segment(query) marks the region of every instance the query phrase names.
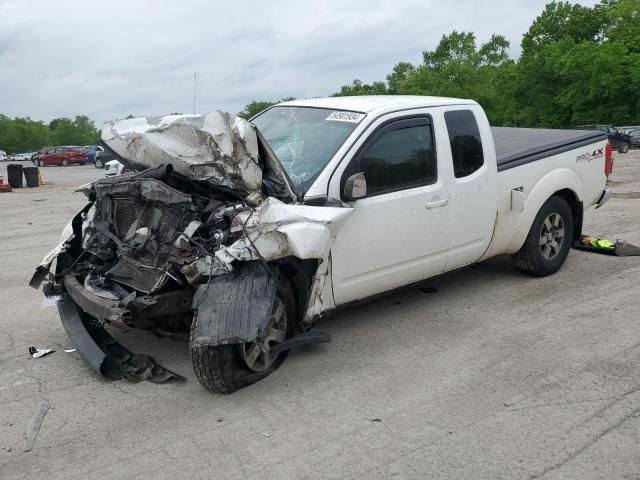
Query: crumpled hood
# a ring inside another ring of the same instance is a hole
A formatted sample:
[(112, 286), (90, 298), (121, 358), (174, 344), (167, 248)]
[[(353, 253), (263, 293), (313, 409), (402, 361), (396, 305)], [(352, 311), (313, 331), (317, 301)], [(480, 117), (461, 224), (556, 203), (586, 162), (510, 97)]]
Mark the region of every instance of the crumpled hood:
[(160, 117), (141, 117), (105, 123), (101, 136), (103, 142), (122, 158), (141, 168), (151, 168), (171, 164), (176, 172), (194, 180), (205, 181), (237, 191), (243, 191), (249, 194), (260, 191), (262, 184), (262, 169), (259, 163), (258, 135), (254, 126), (245, 120), (225, 112), (216, 111), (206, 114), (184, 115), (171, 115)]

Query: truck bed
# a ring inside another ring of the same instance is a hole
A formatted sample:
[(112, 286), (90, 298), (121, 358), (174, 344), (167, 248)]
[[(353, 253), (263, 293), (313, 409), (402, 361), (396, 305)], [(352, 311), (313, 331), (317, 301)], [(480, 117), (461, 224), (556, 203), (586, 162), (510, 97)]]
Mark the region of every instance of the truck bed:
[(499, 172), (531, 162), (590, 144), (599, 142), (608, 139), (602, 131), (545, 129), (516, 128), (504, 127), (492, 127), (492, 131), (496, 148), (497, 168)]

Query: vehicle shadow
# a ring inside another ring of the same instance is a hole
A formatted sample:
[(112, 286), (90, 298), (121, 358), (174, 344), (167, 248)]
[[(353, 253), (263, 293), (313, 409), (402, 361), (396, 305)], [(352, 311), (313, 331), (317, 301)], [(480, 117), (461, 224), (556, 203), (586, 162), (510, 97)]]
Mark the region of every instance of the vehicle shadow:
[[(317, 322), (315, 327), (330, 334), (333, 342), (327, 344), (303, 346), (291, 352), (283, 367), (287, 372), (287, 382), (295, 383), (298, 375), (305, 376), (306, 364), (311, 361), (319, 369), (328, 362), (340, 362), (346, 351), (353, 361), (366, 363), (373, 357), (378, 357), (397, 347), (397, 339), (402, 340), (403, 332), (414, 332), (418, 329), (423, 329), (427, 335), (430, 329), (442, 329), (444, 324), (448, 324), (448, 328), (456, 329), (456, 314), (452, 315), (451, 308), (462, 295), (488, 288), (499, 288), (519, 281), (526, 282), (532, 279), (512, 268), (509, 258), (505, 256), (496, 258), (451, 272), (336, 311)], [(157, 336), (151, 332), (134, 329), (121, 330), (110, 328), (109, 332), (131, 352), (148, 354), (165, 367), (185, 377), (192, 386), (199, 386), (193, 372), (187, 343)], [(364, 337), (368, 338), (366, 342), (358, 342)]]

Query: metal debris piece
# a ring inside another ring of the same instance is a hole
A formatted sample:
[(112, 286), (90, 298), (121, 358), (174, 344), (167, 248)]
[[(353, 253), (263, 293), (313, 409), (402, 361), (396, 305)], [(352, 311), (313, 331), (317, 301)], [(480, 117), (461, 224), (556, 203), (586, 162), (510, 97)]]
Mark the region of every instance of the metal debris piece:
[(40, 401), (36, 410), (27, 424), (25, 435), (25, 452), (31, 451), (38, 435), (45, 416), (48, 411), (50, 406), (48, 402), (44, 400)]
[(53, 295), (49, 296), (45, 296), (45, 297), (42, 302), (41, 308), (43, 309), (52, 307), (56, 306), (57, 303), (61, 301), (62, 298), (61, 295)]
[(80, 354), (94, 370), (111, 380), (124, 379), (135, 382), (145, 380), (155, 383), (160, 383), (170, 379), (185, 380), (182, 376), (167, 369), (158, 364), (148, 355), (132, 353), (120, 344), (101, 326), (83, 320), (78, 309), (66, 294), (58, 306), (60, 315), (64, 328)]
[(55, 352), (55, 350), (53, 349), (39, 349), (33, 346), (30, 346), (28, 350), (30, 355), (34, 358), (40, 358), (51, 353)]
[(64, 349), (64, 352), (68, 353), (72, 353), (78, 350), (74, 348), (71, 349)]

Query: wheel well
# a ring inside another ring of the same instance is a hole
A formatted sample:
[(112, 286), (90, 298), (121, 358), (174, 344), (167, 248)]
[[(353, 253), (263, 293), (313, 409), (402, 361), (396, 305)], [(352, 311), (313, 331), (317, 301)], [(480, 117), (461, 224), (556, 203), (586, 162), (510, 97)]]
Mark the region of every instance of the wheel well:
[(318, 259), (311, 259), (301, 260), (295, 257), (289, 256), (275, 262), (279, 267), (281, 273), (287, 276), (293, 288), (295, 297), (296, 307), (297, 327), (302, 330), (303, 329), (302, 320), (308, 305), (310, 292), (313, 278), (317, 270), (319, 263)]
[(563, 189), (554, 193), (554, 195), (563, 198), (569, 205), (571, 209), (573, 218), (573, 232), (574, 240), (579, 240), (582, 233), (583, 217), (584, 208), (582, 203), (573, 190), (567, 189)]

